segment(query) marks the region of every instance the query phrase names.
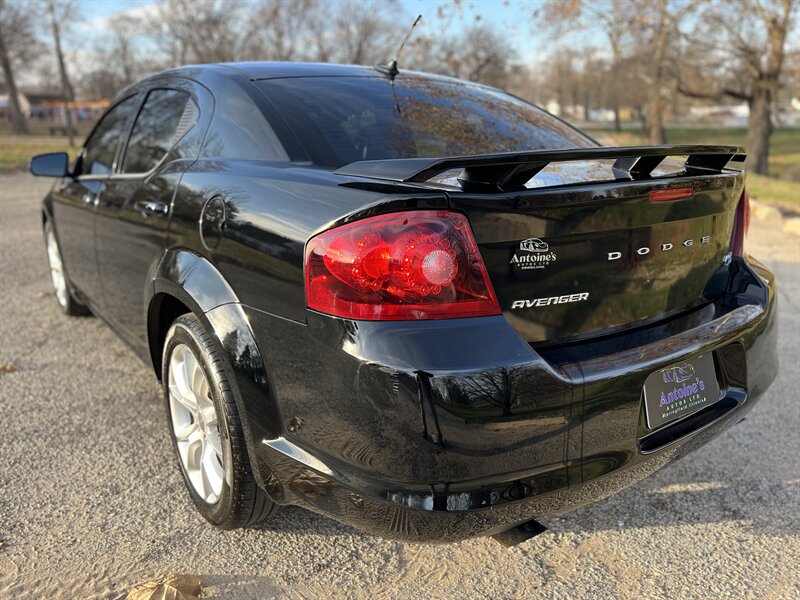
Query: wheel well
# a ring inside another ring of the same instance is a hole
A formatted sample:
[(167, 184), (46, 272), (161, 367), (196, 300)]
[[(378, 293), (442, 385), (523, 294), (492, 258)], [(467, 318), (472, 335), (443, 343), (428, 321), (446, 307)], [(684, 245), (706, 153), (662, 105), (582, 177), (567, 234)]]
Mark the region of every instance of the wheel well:
[(162, 355), (166, 336), (170, 326), (178, 317), (191, 311), (188, 307), (175, 297), (168, 294), (157, 294), (151, 302), (148, 317), (148, 334), (151, 358), (157, 376), (161, 381), (162, 373)]

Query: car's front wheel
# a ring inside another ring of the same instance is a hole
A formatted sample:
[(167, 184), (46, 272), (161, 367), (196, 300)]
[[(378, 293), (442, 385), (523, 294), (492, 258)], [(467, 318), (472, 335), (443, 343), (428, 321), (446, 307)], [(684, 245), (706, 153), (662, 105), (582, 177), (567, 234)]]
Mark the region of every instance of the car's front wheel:
[(197, 509), (211, 523), (223, 529), (232, 529), (256, 524), (274, 512), (276, 505), (256, 483), (252, 473), (241, 423), (228, 376), (216, 344), (199, 319), (191, 313), (177, 318), (167, 333), (163, 354), (162, 384), (171, 436), (186, 486)]
[(70, 316), (80, 316), (89, 314), (89, 309), (83, 304), (77, 300), (71, 291), (69, 282), (54, 229), (49, 218), (44, 224), (44, 233), (48, 263), (52, 282), (57, 302), (64, 313)]

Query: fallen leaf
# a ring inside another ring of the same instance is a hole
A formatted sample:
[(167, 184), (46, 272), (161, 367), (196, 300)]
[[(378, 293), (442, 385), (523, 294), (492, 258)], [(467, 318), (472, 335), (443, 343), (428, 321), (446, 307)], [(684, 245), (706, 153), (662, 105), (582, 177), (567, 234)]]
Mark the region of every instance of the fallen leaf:
[(162, 582), (150, 581), (136, 586), (128, 592), (127, 600), (197, 600), (202, 592), (201, 580), (194, 576), (186, 574), (170, 574)]
[(34, 295), (38, 298), (43, 298), (49, 295), (48, 292), (42, 291), (37, 291)]
[(14, 365), (0, 364), (0, 373), (11, 373), (16, 371), (17, 369)]

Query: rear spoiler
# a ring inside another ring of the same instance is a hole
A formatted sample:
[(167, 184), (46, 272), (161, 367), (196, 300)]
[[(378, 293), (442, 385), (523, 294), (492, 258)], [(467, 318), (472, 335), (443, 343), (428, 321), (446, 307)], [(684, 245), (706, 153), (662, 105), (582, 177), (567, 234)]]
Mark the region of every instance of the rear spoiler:
[(730, 161), (741, 162), (746, 158), (744, 149), (737, 146), (676, 145), (658, 146), (598, 147), (528, 152), (517, 152), (442, 158), (418, 158), (362, 161), (351, 163), (335, 171), (336, 175), (359, 177), (406, 183), (423, 183), (444, 172), (457, 169), (464, 169), (458, 179), (463, 189), (491, 191), (522, 189), (527, 182), (550, 163), (559, 162), (616, 159), (612, 169), (618, 178), (637, 179), (646, 179), (665, 158), (672, 156), (686, 156), (685, 167), (687, 174), (720, 173)]

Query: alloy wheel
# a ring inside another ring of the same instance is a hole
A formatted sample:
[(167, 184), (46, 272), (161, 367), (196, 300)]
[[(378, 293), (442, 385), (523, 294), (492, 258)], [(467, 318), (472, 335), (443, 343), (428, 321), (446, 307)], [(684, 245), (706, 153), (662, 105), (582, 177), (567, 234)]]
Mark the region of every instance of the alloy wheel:
[(219, 501), (225, 477), (223, 446), (217, 412), (211, 396), (210, 385), (203, 369), (191, 349), (186, 344), (177, 344), (170, 355), (168, 374), (169, 405), (173, 430), (177, 444), (180, 461), (195, 492), (208, 504), (214, 504)]
[(57, 300), (62, 308), (66, 308), (68, 300), (68, 292), (66, 284), (66, 280), (63, 269), (63, 265), (57, 241), (52, 228), (48, 225), (46, 228), (46, 244), (47, 254), (51, 277)]

